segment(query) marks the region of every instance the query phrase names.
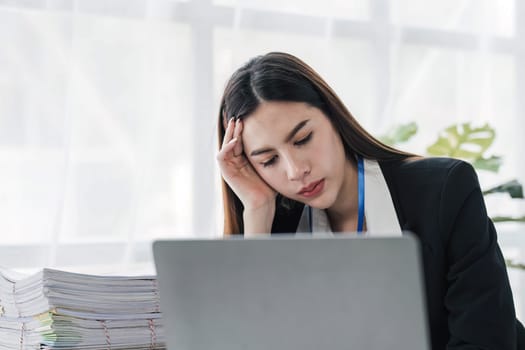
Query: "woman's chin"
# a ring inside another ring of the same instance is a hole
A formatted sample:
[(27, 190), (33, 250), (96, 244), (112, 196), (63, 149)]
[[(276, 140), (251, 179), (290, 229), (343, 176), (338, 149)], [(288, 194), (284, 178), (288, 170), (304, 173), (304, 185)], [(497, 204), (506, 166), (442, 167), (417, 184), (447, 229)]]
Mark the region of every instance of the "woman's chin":
[(333, 202), (324, 196), (319, 197), (309, 201), (304, 201), (303, 203), (313, 208), (318, 209), (325, 210), (331, 207)]

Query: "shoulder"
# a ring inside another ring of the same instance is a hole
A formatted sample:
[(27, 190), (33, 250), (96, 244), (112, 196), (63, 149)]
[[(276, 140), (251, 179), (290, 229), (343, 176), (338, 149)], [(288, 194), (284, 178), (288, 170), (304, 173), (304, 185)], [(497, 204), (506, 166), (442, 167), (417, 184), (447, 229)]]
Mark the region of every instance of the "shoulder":
[(382, 169), (386, 169), (391, 172), (408, 175), (422, 173), (436, 173), (442, 175), (457, 168), (473, 168), (470, 164), (460, 159), (443, 157), (409, 157), (401, 160), (383, 161), (378, 161)]
[(379, 163), (384, 176), (389, 186), (419, 188), (419, 189), (432, 187), (436, 190), (444, 190), (450, 186), (466, 186), (470, 188), (479, 186), (476, 173), (472, 165), (465, 161), (453, 158), (437, 157), (412, 157), (401, 160), (389, 161), (380, 161)]
[(468, 198), (475, 194), (478, 204), (483, 205), (481, 191), (475, 170), (468, 162), (451, 158), (425, 158), (421, 157), (392, 161), (380, 161), (379, 163), (390, 192), (399, 219), (404, 228), (423, 233), (425, 226), (430, 222), (434, 223), (435, 227), (442, 227), (449, 226), (445, 221), (454, 217), (461, 209)]

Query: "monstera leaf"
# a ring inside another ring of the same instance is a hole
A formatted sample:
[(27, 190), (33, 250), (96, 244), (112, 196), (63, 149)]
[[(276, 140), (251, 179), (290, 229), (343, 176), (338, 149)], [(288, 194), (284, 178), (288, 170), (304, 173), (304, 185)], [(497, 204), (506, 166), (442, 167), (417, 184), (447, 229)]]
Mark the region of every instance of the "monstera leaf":
[(472, 160), (472, 164), (476, 169), (485, 170), (493, 172), (498, 172), (500, 167), (502, 164), (502, 158), (498, 156), (492, 156), (488, 158), (485, 158), (482, 157)]
[(485, 195), (493, 193), (508, 193), (511, 197), (512, 198), (524, 198), (523, 189), (522, 185), (516, 180), (512, 180), (494, 187), (487, 190), (483, 191), (484, 196)]
[[(437, 141), (427, 148), (427, 154), (433, 156), (446, 156), (450, 157), (461, 158), (469, 162), (477, 169), (498, 172), (502, 162), (502, 158), (498, 156), (494, 156), (486, 157), (484, 154), (492, 144), (495, 138), (495, 130), (487, 124), (480, 127), (474, 127), (469, 123), (451, 125), (439, 133)], [(405, 142), (417, 133), (418, 128), (416, 123), (413, 122), (393, 127), (386, 135), (379, 137), (381, 141), (388, 145), (393, 146), (399, 143)], [(489, 189), (483, 192), (484, 196), (493, 193), (507, 193), (513, 198), (524, 198), (523, 188), (520, 182), (516, 180), (512, 180)], [(525, 216), (518, 217), (506, 216), (491, 217), (494, 222), (518, 222), (525, 223)], [(510, 267), (525, 269), (525, 265), (512, 264), (510, 261), (506, 263)]]
[(408, 141), (409, 139), (417, 133), (418, 128), (415, 122), (404, 124), (393, 127), (386, 135), (380, 137), (380, 140), (384, 143), (391, 146)]
[(459, 158), (466, 160), (472, 163), (477, 168), (497, 172), (501, 164), (501, 158), (496, 156), (488, 158), (484, 158), (483, 154), (493, 143), (495, 136), (495, 131), (487, 124), (480, 127), (472, 127), (470, 123), (463, 123), (450, 126), (440, 133), (436, 142), (427, 148), (428, 154), (435, 156), (445, 156)]

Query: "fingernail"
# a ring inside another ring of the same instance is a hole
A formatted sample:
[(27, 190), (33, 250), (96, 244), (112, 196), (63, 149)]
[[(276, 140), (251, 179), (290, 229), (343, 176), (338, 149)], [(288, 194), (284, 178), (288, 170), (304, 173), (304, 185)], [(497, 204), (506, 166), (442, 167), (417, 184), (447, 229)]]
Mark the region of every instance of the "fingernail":
[(237, 140), (237, 138), (234, 138), (229, 141), (230, 144), (236, 142)]

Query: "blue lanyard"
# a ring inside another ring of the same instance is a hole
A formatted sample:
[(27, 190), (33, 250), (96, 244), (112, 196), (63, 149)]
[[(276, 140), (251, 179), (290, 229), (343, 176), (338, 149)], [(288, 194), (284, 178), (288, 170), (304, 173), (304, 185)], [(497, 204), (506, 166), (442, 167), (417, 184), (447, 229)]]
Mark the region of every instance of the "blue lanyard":
[[(358, 234), (363, 233), (364, 220), (365, 198), (365, 187), (364, 166), (364, 162), (362, 157), (358, 156), (357, 160), (358, 174), (358, 217), (357, 230)], [(308, 220), (310, 232), (313, 232), (312, 211), (310, 206), (308, 206)]]
[(358, 159), (358, 198), (358, 217), (357, 232), (360, 233), (363, 231), (364, 219), (365, 197), (365, 193), (364, 163), (363, 158), (359, 156)]

